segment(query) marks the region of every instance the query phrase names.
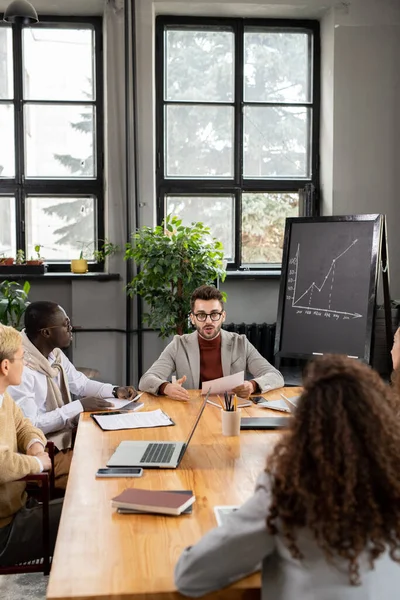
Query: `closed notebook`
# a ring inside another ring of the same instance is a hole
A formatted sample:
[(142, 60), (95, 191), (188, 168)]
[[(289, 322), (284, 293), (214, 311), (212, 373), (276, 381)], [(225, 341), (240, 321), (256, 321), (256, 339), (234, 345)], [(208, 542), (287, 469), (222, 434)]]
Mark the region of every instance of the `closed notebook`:
[(195, 497), (191, 491), (186, 492), (164, 491), (147, 490), (141, 489), (128, 488), (120, 494), (112, 499), (112, 506), (116, 508), (134, 509), (140, 511), (161, 514), (179, 515), (189, 506), (194, 503)]
[[(117, 508), (117, 512), (120, 514), (147, 514), (151, 511), (145, 511), (128, 508)], [(175, 493), (179, 494), (192, 495), (192, 491), (190, 490), (171, 490)], [(189, 505), (187, 508), (182, 511), (181, 515), (188, 514), (192, 514), (193, 505)]]

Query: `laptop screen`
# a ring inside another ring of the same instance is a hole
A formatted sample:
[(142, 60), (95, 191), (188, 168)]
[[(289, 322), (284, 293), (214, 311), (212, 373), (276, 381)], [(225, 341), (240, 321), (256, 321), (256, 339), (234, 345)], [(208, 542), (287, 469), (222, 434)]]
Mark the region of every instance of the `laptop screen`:
[(211, 387), (207, 393), (204, 399), (197, 417), (188, 436), (187, 440), (185, 443), (185, 447), (187, 447), (188, 446), (196, 428), (206, 405), (209, 396), (211, 391)]

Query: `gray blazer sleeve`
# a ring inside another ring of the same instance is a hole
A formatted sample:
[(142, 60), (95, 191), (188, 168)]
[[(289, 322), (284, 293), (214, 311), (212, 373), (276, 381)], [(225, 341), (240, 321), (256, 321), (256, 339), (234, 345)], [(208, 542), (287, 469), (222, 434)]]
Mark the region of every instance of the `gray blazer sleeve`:
[(246, 338), (246, 357), (247, 369), (251, 374), (263, 393), (275, 389), (279, 388), (284, 386), (284, 380), (282, 374), (266, 360)]
[(194, 546), (186, 548), (180, 557), (175, 568), (175, 583), (179, 591), (184, 595), (191, 597), (198, 597), (215, 590), (220, 589), (247, 575), (256, 570), (262, 560), (273, 552), (275, 548), (275, 538), (267, 532), (266, 519), (271, 501), (269, 476), (263, 472), (259, 477), (254, 495), (239, 509), (230, 515), (225, 524), (210, 531)]
[(160, 356), (140, 379), (139, 384), (139, 390), (157, 395), (158, 390), (162, 383), (170, 380), (171, 376), (176, 371), (176, 366), (175, 362), (177, 350), (177, 336), (175, 336), (171, 343), (164, 349)]

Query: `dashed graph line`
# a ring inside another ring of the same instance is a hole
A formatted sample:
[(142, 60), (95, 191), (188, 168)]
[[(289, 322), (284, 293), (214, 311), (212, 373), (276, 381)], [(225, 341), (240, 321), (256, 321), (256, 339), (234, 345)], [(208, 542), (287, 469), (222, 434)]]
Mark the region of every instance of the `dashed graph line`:
[(332, 271), (332, 277), (331, 286), (329, 294), (328, 307), (330, 310), (331, 306), (331, 301), (333, 286), (334, 282), (335, 268), (335, 264)]

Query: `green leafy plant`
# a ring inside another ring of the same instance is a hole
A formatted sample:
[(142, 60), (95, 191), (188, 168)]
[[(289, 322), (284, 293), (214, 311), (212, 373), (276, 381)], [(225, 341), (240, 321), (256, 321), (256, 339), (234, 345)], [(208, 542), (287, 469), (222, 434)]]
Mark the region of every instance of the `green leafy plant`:
[(189, 226), (183, 226), (181, 220), (175, 216), (168, 215), (160, 226), (154, 228), (143, 227), (132, 235), (132, 242), (126, 245), (125, 259), (133, 259), (140, 267), (140, 271), (127, 286), (127, 290), (130, 295), (139, 294), (150, 308), (143, 316), (145, 322), (151, 327), (160, 329), (160, 336), (164, 338), (174, 334), (180, 335), (189, 331), (188, 316), (190, 309), (190, 297), (195, 288), (201, 285), (214, 283), (217, 278), (224, 280), (225, 276), (223, 244), (218, 240), (211, 237), (209, 228), (204, 226), (201, 222), (193, 223)]
[(36, 244), (34, 247), (34, 249), (37, 255), (37, 260), (43, 260), (43, 258), (40, 254), (40, 251), (42, 246), (40, 244)]
[(25, 311), (29, 303), (28, 299), (28, 295), (31, 287), (28, 281), (24, 282), (22, 287), (16, 282), (10, 282), (6, 280), (0, 284), (0, 323), (12, 326), (20, 330), (22, 327), (21, 321)]
[(16, 255), (16, 264), (20, 265), (24, 263), (25, 261), (25, 257), (24, 252), (22, 249), (18, 249)]
[(120, 251), (120, 247), (118, 245), (114, 244), (106, 239), (103, 243), (98, 250), (94, 249), (94, 242), (82, 243), (80, 252), (79, 257), (80, 260), (85, 259), (92, 257), (98, 262), (103, 262), (107, 256), (110, 256)]

